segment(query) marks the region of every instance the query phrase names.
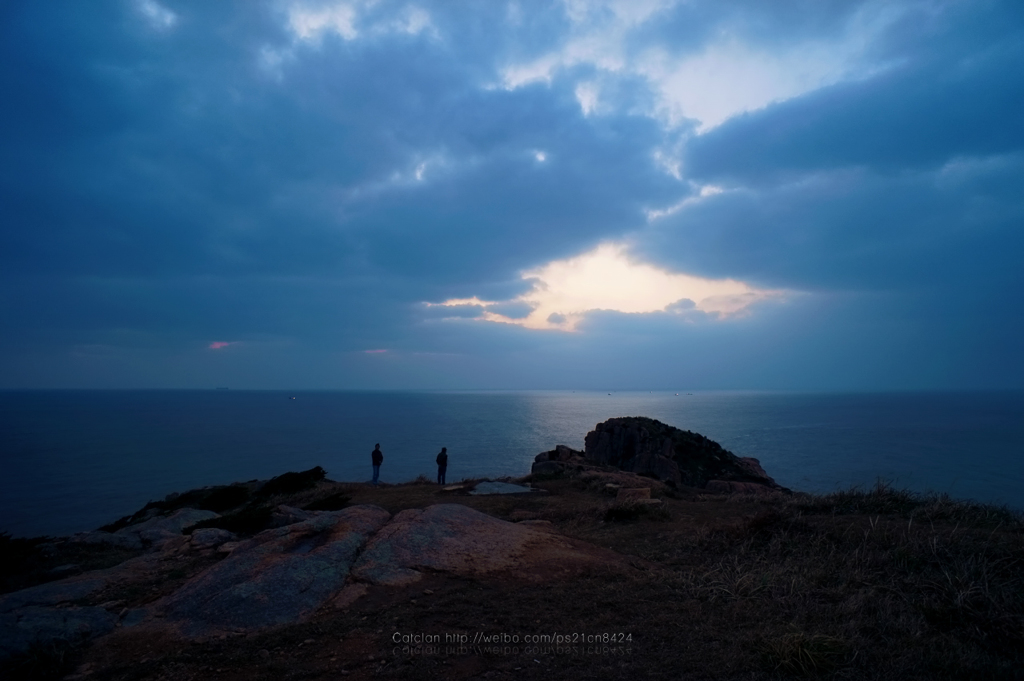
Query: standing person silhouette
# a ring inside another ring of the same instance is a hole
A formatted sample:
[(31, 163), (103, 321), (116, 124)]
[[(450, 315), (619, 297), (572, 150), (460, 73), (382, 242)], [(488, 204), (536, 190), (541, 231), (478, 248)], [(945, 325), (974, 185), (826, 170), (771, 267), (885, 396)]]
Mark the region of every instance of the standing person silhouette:
[(445, 447), (442, 447), (441, 452), (437, 455), (436, 460), (438, 467), (438, 484), (445, 484), (446, 471), (448, 459)]
[(373, 470), (373, 477), (372, 484), (377, 485), (380, 471), (380, 467), (383, 461), (383, 455), (380, 449), (379, 442), (375, 447), (371, 454), (371, 458)]

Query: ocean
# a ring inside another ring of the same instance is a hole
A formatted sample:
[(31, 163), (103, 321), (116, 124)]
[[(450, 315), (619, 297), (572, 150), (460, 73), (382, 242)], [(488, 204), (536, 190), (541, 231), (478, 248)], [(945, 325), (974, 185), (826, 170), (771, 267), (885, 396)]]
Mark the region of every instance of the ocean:
[(584, 435), (599, 422), (611, 417), (643, 415), (708, 436), (739, 456), (754, 456), (778, 483), (799, 491), (828, 492), (856, 485), (871, 486), (880, 478), (916, 491), (932, 491), (1024, 509), (1024, 392), (813, 394), (727, 392), (440, 392), (297, 392), (212, 390), (204, 391), (0, 391), (0, 530), (17, 536), (58, 535), (97, 528), (172, 492), (203, 486), (272, 477), (286, 471), (323, 466), (334, 480), (367, 481), (371, 477), (370, 452), (378, 441), (385, 456), (380, 479), (392, 483), (435, 474), (434, 457), (443, 445), (449, 452), (448, 479), (527, 475), (534, 455), (561, 443), (582, 450)]

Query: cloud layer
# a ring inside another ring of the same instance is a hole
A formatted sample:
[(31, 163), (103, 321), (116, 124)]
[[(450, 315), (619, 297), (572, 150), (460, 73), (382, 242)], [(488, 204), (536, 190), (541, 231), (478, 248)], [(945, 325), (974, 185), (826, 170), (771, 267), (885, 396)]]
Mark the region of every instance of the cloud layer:
[(1010, 339), (1019, 337), (1024, 173), (1024, 12), (1013, 2), (543, 2), (478, 3), (470, 9), (446, 2), (309, 2), (274, 0), (242, 4), (115, 0), (87, 6), (12, 2), (0, 9), (0, 203), (0, 387), (639, 387), (855, 389), (1024, 387), (1024, 362)]

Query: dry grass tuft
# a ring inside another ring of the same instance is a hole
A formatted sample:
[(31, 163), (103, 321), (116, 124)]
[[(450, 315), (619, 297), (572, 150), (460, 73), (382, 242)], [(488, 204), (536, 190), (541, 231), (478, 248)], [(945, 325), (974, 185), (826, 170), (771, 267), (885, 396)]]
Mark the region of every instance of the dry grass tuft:
[(762, 651), (769, 666), (776, 671), (791, 675), (813, 677), (829, 673), (837, 669), (848, 655), (846, 643), (839, 638), (818, 634), (808, 634), (801, 632), (793, 632), (769, 639), (763, 644)]

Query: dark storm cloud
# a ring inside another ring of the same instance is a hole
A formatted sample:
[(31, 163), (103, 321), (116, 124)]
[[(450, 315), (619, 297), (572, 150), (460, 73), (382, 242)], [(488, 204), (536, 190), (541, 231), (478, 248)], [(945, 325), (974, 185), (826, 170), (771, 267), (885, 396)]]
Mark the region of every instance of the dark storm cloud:
[[(447, 41), (426, 34), (373, 37), (352, 42), (327, 34), (316, 44), (295, 44), (281, 14), (266, 6), (172, 5), (178, 20), (168, 31), (153, 30), (130, 2), (58, 11), (27, 3), (7, 8), (2, 81), (6, 99), (18, 105), (3, 108), (4, 182), (0, 190), (5, 216), (0, 252), (7, 294), (0, 303), (12, 325), (4, 344), (58, 347), (79, 343), (146, 345), (158, 338), (175, 345), (216, 338), (291, 337), (355, 348), (400, 340), (401, 330), (419, 316), (409, 304), (477, 293), (503, 300), (524, 290), (516, 271), (620, 231), (636, 219), (644, 202), (677, 190), (649, 161), (649, 148), (662, 134), (652, 121), (637, 116), (588, 123), (564, 88), (483, 89), (479, 54), (466, 54), (496, 26), (477, 26), (466, 41)], [(289, 52), (276, 69), (261, 67), (260, 55), (270, 48)], [(461, 31), (466, 21), (438, 15), (442, 28)]]
[[(58, 17), (52, 33), (18, 50), (42, 62), (66, 33), (100, 34), (61, 46), (62, 57), (44, 84), (18, 82), (13, 53), (6, 62), (12, 96), (24, 103), (5, 124), (22, 134), (10, 136), (11, 154), (27, 163), (5, 187), (11, 218), (27, 228), (5, 232), (5, 264), (13, 270), (132, 274), (193, 273), (326, 273), (342, 267), (380, 268), (437, 282), (479, 281), (482, 269), (505, 277), (553, 252), (558, 255), (622, 229), (638, 216), (641, 205), (678, 190), (649, 161), (649, 147), (661, 138), (655, 123), (641, 117), (585, 122), (572, 96), (539, 86), (515, 92), (481, 90), (458, 56), (427, 36), (349, 42), (327, 35), (318, 47), (298, 45), (275, 81), (257, 67), (260, 39), (286, 42), (266, 21), (237, 30), (235, 16), (193, 16), (194, 6), (183, 6), (181, 25), (167, 35), (149, 35), (141, 28), (108, 44), (102, 39), (133, 17)], [(33, 88), (71, 100), (51, 121), (37, 119), (50, 103), (33, 100)], [(46, 146), (56, 145), (60, 168), (29, 162)], [(547, 162), (535, 161), (533, 149), (544, 150)], [(20, 16), (21, 23), (32, 24), (42, 18)], [(223, 22), (236, 29), (222, 36)]]
[(766, 287), (805, 290), (829, 290), (913, 288), (924, 286), (978, 286), (1015, 272), (1024, 240), (1019, 227), (1024, 217), (1024, 200), (1018, 188), (1024, 183), (1024, 155), (1015, 154), (987, 159), (958, 159), (936, 170), (888, 175), (861, 169), (816, 173), (785, 184), (738, 189), (710, 197), (686, 211), (655, 222), (643, 234), (644, 253), (656, 261), (709, 277), (736, 276)]
[(956, 156), (983, 156), (1020, 150), (1024, 144), (1024, 126), (1020, 126), (1019, 112), (1024, 109), (1024, 43), (1019, 40), (987, 47), (983, 52), (913, 67), (899, 68), (863, 82), (836, 85), (751, 114), (741, 115), (687, 144), (686, 168), (693, 177), (718, 182), (741, 183), (851, 166), (864, 166), (885, 171), (936, 166)]

